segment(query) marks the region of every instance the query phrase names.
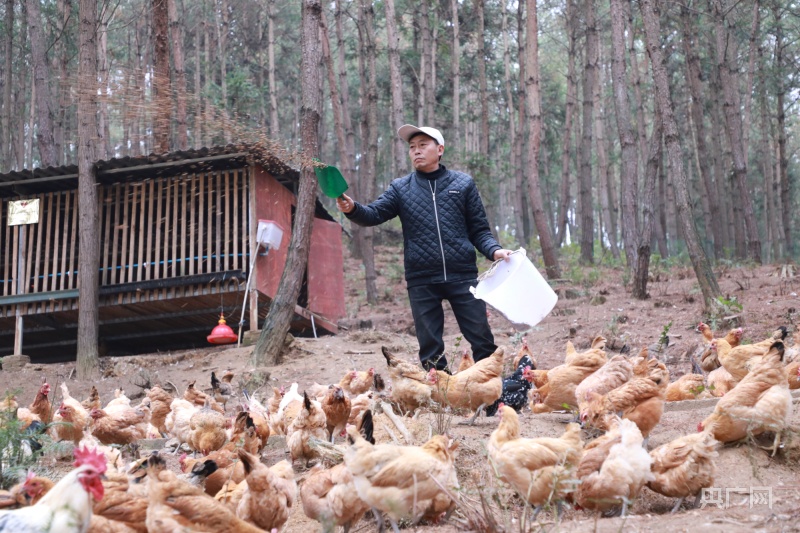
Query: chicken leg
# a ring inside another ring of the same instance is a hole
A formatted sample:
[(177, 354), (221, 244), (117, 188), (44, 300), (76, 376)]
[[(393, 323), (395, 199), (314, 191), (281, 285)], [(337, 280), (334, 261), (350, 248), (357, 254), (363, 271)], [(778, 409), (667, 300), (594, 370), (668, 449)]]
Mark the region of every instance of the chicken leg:
[(675, 514), (679, 509), (684, 500), (684, 498), (682, 497), (680, 498), (679, 498), (677, 502), (672, 509), (670, 513), (671, 514)]
[(465, 421), (459, 422), (459, 425), (467, 425), (474, 426), (477, 418), (485, 409), (486, 408), (486, 404), (485, 403), (480, 405), (473, 416), (469, 420)]

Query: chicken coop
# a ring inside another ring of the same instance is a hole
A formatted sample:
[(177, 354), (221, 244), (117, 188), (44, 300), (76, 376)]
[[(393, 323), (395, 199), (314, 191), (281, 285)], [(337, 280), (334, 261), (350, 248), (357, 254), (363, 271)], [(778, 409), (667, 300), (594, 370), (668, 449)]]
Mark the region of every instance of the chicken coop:
[[(222, 313), (236, 331), (244, 309), (244, 329), (254, 330), (264, 320), (282, 274), (292, 230), (299, 173), (271, 155), (231, 146), (140, 157), (123, 157), (95, 163), (100, 207), (100, 348), (103, 355), (141, 353), (206, 345), (206, 337)], [(0, 195), (3, 199), (0, 229), (0, 355), (23, 353), (40, 362), (68, 360), (76, 355), (78, 311), (78, 168), (73, 165), (0, 174)], [(296, 334), (311, 331), (337, 333), (337, 321), (344, 316), (342, 228), (317, 200), (308, 265), (291, 328)], [(283, 230), (282, 246), (266, 251), (255, 242), (259, 220), (271, 220)], [(35, 223), (19, 217), (21, 207), (36, 212)], [(244, 297), (251, 263), (253, 267), (246, 306)]]

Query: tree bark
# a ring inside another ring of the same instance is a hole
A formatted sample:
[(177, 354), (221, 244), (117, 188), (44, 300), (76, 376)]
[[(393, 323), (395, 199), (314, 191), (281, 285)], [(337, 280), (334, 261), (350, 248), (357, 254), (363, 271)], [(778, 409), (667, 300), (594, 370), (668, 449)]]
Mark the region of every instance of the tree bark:
[(36, 97), (37, 120), (36, 137), (42, 167), (58, 166), (58, 159), (55, 148), (55, 142), (53, 130), (54, 120), (54, 112), (49, 83), (51, 78), (47, 54), (48, 49), (42, 27), (42, 18), (39, 0), (26, 0), (25, 4), (30, 41)]
[(653, 124), (653, 130), (649, 144), (648, 156), (645, 167), (645, 176), (642, 201), (642, 218), (641, 231), (638, 237), (638, 246), (636, 256), (636, 263), (633, 269), (633, 287), (632, 294), (635, 299), (648, 299), (647, 287), (651, 254), (651, 246), (656, 217), (654, 210), (655, 187), (662, 161), (663, 139), (663, 125), (658, 107), (656, 106)]
[(529, 129), (526, 145), (528, 165), (528, 191), (547, 275), (549, 279), (560, 278), (560, 271), (548, 221), (543, 206), (541, 186), (538, 167), (542, 125), (541, 112), (540, 77), (538, 51), (538, 17), (536, 0), (527, 0), (526, 41), (526, 51), (525, 55), (526, 71), (526, 117)]
[[(362, 170), (360, 183), (361, 187), (360, 191), (364, 198), (372, 199), (375, 195), (375, 184), (377, 148), (377, 88), (375, 58), (376, 52), (373, 28), (374, 13), (371, 0), (360, 0), (359, 33), (359, 70), (362, 105), (365, 111), (362, 115), (362, 147), (364, 164)], [(364, 266), (367, 302), (372, 305), (377, 303), (376, 273), (374, 257), (374, 228), (365, 226), (361, 232), (361, 253)]]
[(735, 175), (737, 182), (743, 210), (748, 249), (748, 257), (757, 264), (761, 264), (761, 242), (755, 217), (751, 194), (747, 182), (747, 159), (742, 136), (743, 127), (740, 109), (737, 68), (734, 63), (735, 59), (733, 41), (725, 25), (723, 12), (724, 8), (722, 0), (712, 0), (716, 18), (717, 65), (723, 90), (724, 100), (723, 106), (725, 117), (725, 124), (733, 156)]
[(659, 16), (652, 0), (639, 0), (645, 30), (646, 44), (651, 63), (656, 101), (663, 122), (664, 138), (675, 190), (679, 220), (688, 251), (704, 298), (705, 307), (710, 310), (721, 293), (713, 272), (699, 239), (692, 215), (678, 129), (674, 115), (669, 88), (661, 47), (661, 33)]
[(575, 65), (576, 45), (575, 16), (575, 7), (574, 0), (566, 0), (565, 23), (568, 39), (568, 48), (567, 53), (568, 57), (566, 99), (565, 104), (565, 121), (562, 134), (561, 157), (561, 175), (559, 203), (557, 212), (555, 246), (559, 247), (563, 245), (568, 225), (568, 217), (571, 200), (570, 195), (571, 180), (570, 175), (571, 144), (576, 95)]
[(95, 176), (96, 147), (98, 134), (97, 127), (97, 47), (96, 43), (97, 9), (97, 0), (80, 0), (79, 5), (78, 127), (79, 219), (79, 299), (77, 353), (77, 379), (90, 379), (99, 376), (98, 338), (99, 334), (99, 274), (100, 254), (98, 189)]
[(459, 37), (459, 32), (460, 28), (459, 23), (458, 0), (451, 0), (451, 21), (453, 29), (453, 35), (451, 61), (451, 71), (453, 87), (452, 101), (453, 109), (452, 113), (453, 133), (453, 141), (452, 146), (455, 147), (454, 154), (462, 149), (461, 144), (460, 105), (460, 59), (461, 51)]
[[(403, 89), (400, 68), (399, 38), (396, 19), (394, 0), (385, 0), (386, 12), (386, 24), (388, 44), (388, 55), (391, 97), (391, 122), (392, 130), (391, 134), (393, 151), (392, 176), (404, 173), (408, 166), (408, 157), (405, 143), (395, 133), (404, 123)], [(454, 63), (458, 64), (458, 58), (454, 57)]]
[(170, 131), (172, 106), (169, 93), (170, 79), (169, 45), (168, 34), (168, 0), (152, 0), (152, 42), (154, 53), (153, 97), (156, 102), (155, 106), (153, 130), (154, 151), (158, 153), (167, 153), (170, 148)]
[(12, 163), (12, 135), (11, 131), (12, 87), (14, 80), (12, 65), (13, 38), (14, 18), (15, 20), (14, 7), (14, 0), (6, 0), (5, 32), (4, 47), (4, 77), (2, 109), (2, 115), (0, 119), (0, 157), (5, 170), (10, 169), (14, 166)]
[(425, 114), (428, 108), (427, 103), (427, 99), (429, 94), (428, 85), (430, 83), (428, 78), (429, 66), (431, 60), (432, 48), (430, 40), (431, 35), (429, 27), (430, 25), (429, 14), (430, 4), (422, 1), (419, 5), (420, 10), (418, 15), (421, 50), (419, 55), (420, 59), (418, 75), (418, 82), (419, 88), (417, 106), (417, 121), (418, 125), (422, 125), (426, 124), (429, 118)]
[[(54, 130), (54, 140), (57, 159), (59, 164), (64, 164), (66, 157), (65, 141), (67, 134), (69, 119), (68, 109), (70, 102), (69, 94), (68, 67), (71, 51), (62, 37), (57, 43), (58, 91), (58, 108), (56, 112)], [(63, 33), (67, 31), (67, 26), (72, 13), (72, 0), (58, 0), (57, 5), (59, 20), (59, 30)]]
[(580, 210), (581, 214), (580, 233), (580, 261), (585, 265), (593, 263), (593, 250), (594, 228), (592, 184), (592, 155), (593, 101), (594, 87), (597, 75), (598, 39), (596, 23), (596, 10), (594, 0), (584, 0), (584, 16), (586, 32), (586, 45), (583, 84), (583, 132), (580, 150), (581, 167), (580, 174)]
[(201, 87), (201, 31), (202, 23), (198, 21), (194, 28), (194, 33), (193, 37), (194, 43), (194, 100), (195, 106), (194, 115), (193, 142), (195, 150), (203, 147), (203, 122), (202, 118), (203, 106), (203, 97)]
[(99, 159), (107, 159), (113, 157), (113, 152), (110, 140), (109, 107), (108, 105), (110, 93), (109, 88), (109, 65), (107, 49), (108, 47), (108, 20), (109, 16), (104, 8), (98, 14), (99, 20), (97, 38), (98, 76), (99, 91), (98, 106), (98, 132), (100, 136), (98, 140), (97, 149), (95, 156)]
[[(526, 78), (525, 65), (525, 24), (524, 15), (526, 2), (519, 1), (517, 15), (517, 31), (519, 75), (517, 102), (520, 128), (516, 144), (513, 148), (516, 152), (517, 166), (514, 170), (514, 175), (515, 190), (520, 191), (525, 190), (525, 152), (524, 147), (525, 131), (524, 122), (526, 101), (525, 92), (525, 82)], [(520, 246), (527, 248), (530, 234), (529, 226), (527, 222), (528, 204), (524, 194), (515, 194), (514, 199), (514, 204), (516, 228), (516, 237)]]
[[(508, 117), (510, 164), (511, 173), (515, 173), (519, 163), (516, 157), (517, 154), (515, 148), (517, 141), (517, 122), (515, 118), (515, 110), (511, 74), (511, 58), (509, 40), (508, 20), (506, 2), (502, 0), (501, 5), (502, 18), (501, 23), (501, 32), (503, 36), (503, 42), (504, 86)], [(519, 196), (519, 189), (509, 190), (509, 181), (512, 181), (511, 185), (513, 186), (513, 175), (509, 178), (505, 172), (501, 184), (503, 188), (500, 200), (500, 207), (506, 209), (503, 218), (503, 223), (507, 223), (511, 218), (506, 216), (509, 206), (514, 212), (513, 198)], [(512, 217), (517, 214), (513, 212)], [(510, 222), (515, 223), (515, 219)]]
[(216, 28), (217, 36), (218, 55), (220, 72), (220, 84), (222, 100), (221, 105), (225, 126), (223, 132), (226, 144), (232, 142), (232, 133), (228, 125), (228, 107), (227, 76), (227, 47), (230, 15), (228, 11), (228, 0), (219, 0), (218, 8), (215, 11), (218, 15)]
[(760, 4), (759, 0), (755, 0), (753, 7), (753, 16), (749, 41), (748, 66), (746, 74), (744, 111), (743, 120), (743, 144), (745, 151), (745, 156), (747, 156), (750, 145), (749, 141), (752, 103), (752, 96), (754, 89), (755, 64), (759, 46), (757, 42), (758, 40), (760, 28)]
[[(631, 118), (629, 97), (627, 92), (626, 49), (624, 37), (625, 21), (622, 0), (611, 0), (610, 9), (612, 37), (612, 84), (614, 95), (615, 112), (618, 136), (620, 141), (622, 157), (620, 169), (620, 177), (622, 193), (622, 236), (628, 268), (633, 269), (634, 278), (638, 279), (641, 274), (638, 270), (637, 250), (641, 244), (637, 212), (638, 198), (638, 151)], [(644, 265), (649, 265), (649, 257)], [(634, 283), (634, 292), (638, 289)]]
[(279, 128), (277, 98), (277, 88), (275, 76), (275, 43), (274, 20), (275, 0), (268, 0), (268, 28), (267, 32), (268, 36), (268, 77), (270, 101), (270, 133), (274, 138), (278, 138), (279, 132)]
[(782, 215), (782, 220), (785, 239), (784, 258), (793, 258), (794, 247), (792, 233), (792, 199), (790, 195), (790, 184), (788, 176), (788, 167), (786, 123), (786, 113), (785, 98), (787, 93), (783, 61), (785, 49), (783, 23), (780, 4), (776, 1), (773, 5), (775, 32), (774, 70), (776, 74), (776, 80), (775, 84), (778, 151), (778, 166), (777, 173), (780, 186), (780, 192)]
[(695, 32), (694, 17), (686, 6), (681, 6), (681, 26), (683, 33), (683, 45), (686, 58), (687, 82), (691, 97), (691, 120), (694, 131), (694, 138), (700, 176), (704, 186), (705, 195), (708, 199), (712, 222), (712, 228), (715, 257), (720, 258), (724, 257), (725, 233), (722, 223), (719, 196), (716, 190), (710, 165), (711, 157), (706, 143), (705, 122), (703, 110), (702, 85), (699, 55), (696, 42), (694, 38)]
[(186, 108), (186, 81), (184, 61), (182, 18), (178, 17), (177, 0), (167, 0), (170, 32), (172, 41), (173, 67), (176, 102), (176, 112), (177, 148), (184, 151), (188, 146), (187, 109)]
[[(255, 368), (280, 363), (284, 340), (288, 331), (307, 266), (317, 190), (317, 184), (313, 168), (304, 165), (301, 172), (297, 201), (297, 208), (286, 261), (276, 294), (254, 349), (251, 361)], [(301, 91), (302, 95), (301, 120), (302, 145), (305, 157), (318, 157), (318, 129), (321, 107), (319, 99), (321, 50), (319, 32), (322, 9), (319, 0), (303, 0), (301, 27)]]
[(608, 155), (608, 147), (605, 136), (604, 117), (606, 113), (601, 97), (602, 75), (602, 69), (598, 68), (598, 76), (594, 91), (594, 107), (595, 111), (594, 128), (595, 140), (597, 148), (598, 170), (598, 185), (605, 229), (612, 255), (617, 261), (620, 257), (620, 253), (617, 238), (615, 195), (609, 166)]

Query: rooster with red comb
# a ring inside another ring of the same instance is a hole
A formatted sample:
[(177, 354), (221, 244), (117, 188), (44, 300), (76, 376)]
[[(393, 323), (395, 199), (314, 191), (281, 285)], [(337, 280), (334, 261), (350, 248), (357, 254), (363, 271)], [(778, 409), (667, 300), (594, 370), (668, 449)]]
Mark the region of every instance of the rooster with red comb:
[(106, 470), (105, 456), (96, 449), (85, 447), (75, 449), (75, 468), (63, 478), (35, 505), (16, 510), (0, 511), (0, 533), (85, 533), (88, 529), (92, 514), (93, 502), (103, 499), (104, 489), (101, 478)]

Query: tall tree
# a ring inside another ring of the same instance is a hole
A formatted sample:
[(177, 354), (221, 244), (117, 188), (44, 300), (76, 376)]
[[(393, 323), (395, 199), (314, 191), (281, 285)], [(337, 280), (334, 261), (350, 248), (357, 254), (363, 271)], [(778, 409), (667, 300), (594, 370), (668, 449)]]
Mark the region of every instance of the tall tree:
[(654, 208), (655, 189), (662, 160), (663, 142), (663, 124), (658, 106), (656, 106), (653, 124), (653, 130), (649, 144), (648, 157), (646, 161), (644, 183), (642, 199), (642, 218), (638, 240), (636, 258), (636, 263), (633, 268), (633, 285), (632, 295), (639, 300), (648, 298), (647, 287), (649, 275), (649, 266), (651, 255), (651, 246), (653, 239), (653, 232), (656, 221), (656, 214)]
[(561, 176), (559, 200), (555, 230), (556, 235), (555, 239), (557, 248), (564, 244), (569, 218), (571, 176), (570, 168), (573, 124), (576, 96), (576, 78), (575, 57), (577, 52), (576, 48), (575, 11), (575, 0), (566, 0), (565, 19), (565, 26), (567, 34), (568, 47), (567, 52), (567, 81), (565, 105), (565, 120), (562, 132), (561, 159)]
[(583, 79), (583, 117), (582, 121), (583, 133), (580, 148), (580, 212), (581, 216), (580, 229), (580, 256), (582, 264), (593, 264), (594, 219), (592, 186), (593, 102), (594, 85), (597, 77), (598, 45), (598, 36), (596, 24), (596, 9), (594, 0), (584, 0), (584, 15), (586, 39)]
[[(477, 42), (476, 57), (478, 80), (478, 96), (480, 104), (480, 117), (479, 140), (480, 164), (479, 171), (480, 179), (486, 180), (490, 177), (489, 152), (490, 140), (488, 91), (486, 71), (486, 56), (484, 16), (485, 0), (474, 0), (476, 23), (476, 38)], [(490, 219), (490, 225), (493, 229), (497, 221), (496, 216), (492, 216), (494, 212), (494, 202), (486, 202), (487, 215)]]
[[(359, 72), (362, 107), (365, 111), (362, 115), (362, 149), (363, 165), (360, 182), (361, 187), (360, 192), (367, 200), (375, 197), (375, 182), (378, 134), (377, 129), (377, 86), (375, 60), (376, 51), (373, 27), (374, 13), (371, 0), (360, 0), (360, 9), (358, 18), (359, 30)], [(365, 272), (366, 293), (367, 303), (375, 305), (377, 301), (376, 273), (374, 255), (374, 228), (365, 226), (361, 232), (361, 251)]]
[(175, 114), (177, 135), (177, 149), (184, 150), (188, 147), (188, 134), (186, 100), (186, 80), (184, 62), (183, 34), (182, 23), (183, 17), (178, 17), (177, 0), (167, 0), (170, 32), (172, 44), (173, 67), (176, 102), (176, 110)]
[(274, 29), (275, 23), (275, 0), (267, 0), (268, 10), (267, 16), (268, 24), (267, 34), (268, 36), (268, 77), (270, 101), (270, 133), (273, 137), (277, 138), (279, 131), (278, 111), (277, 100), (277, 87), (275, 73), (276, 66), (275, 63), (275, 33)]
[(719, 196), (715, 188), (711, 167), (711, 159), (706, 140), (705, 120), (703, 110), (701, 70), (699, 54), (694, 37), (696, 29), (694, 22), (695, 18), (690, 11), (688, 6), (682, 4), (681, 9), (680, 25), (683, 32), (683, 47), (686, 58), (687, 83), (691, 97), (690, 107), (696, 152), (700, 176), (704, 186), (705, 195), (708, 199), (712, 222), (712, 229), (715, 257), (720, 258), (724, 257), (724, 248), (725, 240), (723, 231), (727, 229), (723, 226), (720, 210)]
[[(391, 109), (390, 122), (393, 132), (400, 128), (404, 123), (403, 112), (404, 107), (403, 100), (403, 87), (400, 69), (399, 37), (397, 27), (394, 0), (385, 0), (389, 69), (391, 97)], [(392, 175), (395, 176), (406, 169), (408, 160), (405, 143), (397, 135), (391, 134), (393, 151)]]
[(679, 221), (693, 267), (704, 298), (705, 307), (710, 310), (721, 293), (710, 264), (698, 236), (691, 209), (678, 127), (675, 119), (661, 45), (661, 34), (659, 14), (652, 0), (639, 0), (645, 30), (646, 46), (650, 60), (655, 91), (656, 104), (663, 120), (664, 137), (675, 193)]
[[(526, 52), (525, 29), (525, 2), (519, 1), (517, 11), (517, 55), (519, 67), (519, 79), (517, 89), (517, 100), (520, 129), (516, 144), (512, 149), (516, 151), (517, 166), (514, 170), (514, 178), (515, 190), (520, 191), (525, 190), (526, 185), (525, 142), (525, 131), (524, 122), (526, 101), (525, 92), (526, 72), (525, 63)], [(513, 194), (517, 243), (522, 247), (528, 246), (530, 232), (528, 213), (528, 202), (523, 194)]]
[(451, 0), (451, 20), (453, 31), (452, 39), (451, 70), (453, 88), (452, 101), (453, 145), (457, 150), (461, 150), (460, 111), (460, 57), (461, 53), (459, 32), (460, 28), (458, 5), (458, 0)]
[(526, 142), (526, 147), (528, 166), (528, 190), (537, 232), (548, 278), (552, 279), (561, 277), (550, 229), (543, 205), (541, 186), (538, 167), (542, 125), (541, 109), (540, 76), (538, 41), (538, 15), (536, 0), (527, 0), (525, 71), (526, 71), (526, 119), (528, 126), (528, 136)]
[[(35, 105), (37, 110), (37, 117), (36, 138), (42, 167), (54, 166), (58, 165), (58, 159), (55, 148), (55, 142), (53, 130), (54, 118), (54, 101), (51, 97), (50, 84), (50, 72), (47, 54), (49, 48), (46, 44), (42, 26), (42, 18), (39, 0), (26, 0), (24, 6), (27, 12), (27, 19), (30, 41), (35, 93), (36, 97)], [(34, 105), (33, 100), (30, 105)]]
[(78, 190), (80, 204), (78, 225), (79, 229), (79, 298), (77, 350), (77, 379), (91, 379), (99, 374), (98, 340), (99, 336), (99, 267), (100, 263), (99, 206), (95, 169), (97, 137), (97, 0), (80, 0), (79, 9), (78, 122)]
[[(622, 195), (622, 236), (628, 269), (633, 269), (635, 279), (637, 275), (637, 255), (639, 236), (639, 228), (637, 212), (638, 170), (638, 155), (636, 139), (633, 128), (630, 110), (631, 108), (627, 86), (627, 52), (624, 39), (625, 15), (621, 0), (611, 0), (610, 8), (612, 37), (612, 81), (617, 129), (622, 153), (620, 176)], [(647, 292), (633, 294), (638, 298), (644, 298)], [(634, 284), (634, 293), (638, 289)]]
[(738, 69), (736, 63), (734, 42), (725, 24), (723, 0), (712, 0), (716, 21), (717, 66), (722, 86), (724, 99), (723, 108), (725, 116), (725, 126), (733, 156), (735, 177), (738, 185), (739, 199), (743, 208), (749, 258), (758, 264), (761, 264), (761, 242), (755, 217), (751, 194), (747, 182), (747, 159), (742, 137), (743, 127), (740, 106), (740, 101), (738, 83)]
[(154, 151), (161, 153), (168, 152), (170, 148), (171, 102), (169, 91), (170, 81), (169, 45), (168, 34), (168, 0), (152, 0), (152, 43), (154, 54), (153, 94), (156, 104), (156, 117), (153, 126)]
[(6, 169), (12, 168), (12, 135), (11, 131), (12, 87), (14, 80), (12, 68), (12, 62), (14, 17), (14, 0), (6, 0), (5, 4), (4, 67), (3, 71), (4, 77), (2, 108), (2, 116), (0, 119), (0, 160)]
[(786, 129), (786, 111), (785, 100), (787, 92), (784, 68), (784, 57), (786, 44), (784, 37), (783, 17), (786, 9), (777, 1), (772, 4), (772, 9), (774, 17), (775, 35), (774, 70), (776, 74), (775, 92), (776, 98), (775, 103), (776, 109), (778, 157), (777, 175), (780, 186), (780, 194), (785, 242), (784, 255), (788, 258), (793, 256), (794, 250), (792, 231), (792, 202), (788, 173), (787, 136)]
[[(281, 352), (294, 312), (308, 260), (317, 189), (317, 184), (313, 168), (306, 162), (301, 170), (298, 191), (296, 212), (286, 261), (279, 285), (252, 355), (251, 363), (255, 368), (281, 363)], [(303, 0), (301, 26), (301, 132), (303, 153), (308, 159), (319, 156), (318, 131), (321, 111), (320, 88), (321, 83), (319, 66), (321, 61), (320, 27), (322, 8), (319, 0)]]

